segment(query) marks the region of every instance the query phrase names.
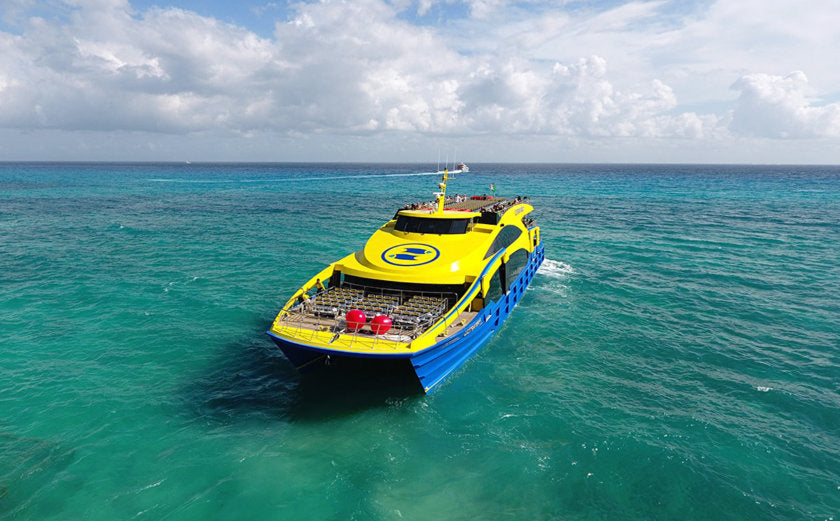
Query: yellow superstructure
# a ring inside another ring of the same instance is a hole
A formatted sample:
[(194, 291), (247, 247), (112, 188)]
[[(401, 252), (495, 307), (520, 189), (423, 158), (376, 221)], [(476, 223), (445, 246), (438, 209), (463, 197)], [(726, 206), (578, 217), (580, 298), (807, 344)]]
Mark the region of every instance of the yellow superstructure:
[[(291, 297), (276, 318), (270, 332), (283, 339), (333, 351), (353, 353), (388, 352), (415, 352), (427, 348), (446, 335), (448, 330), (458, 323), (462, 314), (479, 309), (491, 288), (492, 274), (517, 251), (531, 252), (539, 242), (539, 228), (526, 226), (525, 217), (534, 210), (529, 203), (504, 204), (496, 224), (479, 223), (482, 212), (449, 210), (444, 209), (402, 210), (373, 234), (362, 249), (328, 266), (305, 284)], [(319, 284), (336, 279), (336, 274), (342, 277), (354, 277), (368, 281), (378, 281), (390, 284), (414, 284), (463, 288), (460, 295), (436, 322), (415, 337), (403, 335), (366, 335), (355, 332), (335, 332), (334, 328), (314, 327), (304, 321), (294, 321), (294, 310), (315, 294)], [(465, 226), (464, 233), (427, 233), (401, 230), (397, 223), (402, 219), (432, 228), (454, 221)], [(518, 236), (502, 246), (497, 244), (500, 234), (514, 235)], [(483, 273), (487, 275), (479, 285), (475, 283)]]

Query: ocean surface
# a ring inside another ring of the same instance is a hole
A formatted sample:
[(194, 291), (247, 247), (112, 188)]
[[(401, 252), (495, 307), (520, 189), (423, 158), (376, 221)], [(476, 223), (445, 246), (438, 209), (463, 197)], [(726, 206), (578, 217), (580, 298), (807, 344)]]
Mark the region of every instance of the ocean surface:
[(450, 186), (450, 193), (487, 193), (494, 182), (500, 195), (530, 195), (546, 249), (546, 261), (511, 318), (481, 350), (429, 396), (410, 393), (403, 386), (314, 375), (301, 379), (264, 333), (290, 293), (330, 262), (361, 247), (371, 232), (405, 203), (432, 199), (435, 164), (116, 164), (0, 163), (0, 520), (495, 520), (840, 520), (840, 168), (787, 166), (527, 165), (476, 164)]

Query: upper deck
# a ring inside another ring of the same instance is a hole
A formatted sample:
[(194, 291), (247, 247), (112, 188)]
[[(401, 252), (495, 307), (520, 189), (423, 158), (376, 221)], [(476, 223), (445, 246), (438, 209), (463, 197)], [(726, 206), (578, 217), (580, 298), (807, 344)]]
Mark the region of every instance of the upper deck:
[(507, 210), (519, 204), (528, 203), (530, 198), (518, 196), (513, 198), (502, 198), (483, 195), (485, 196), (457, 196), (453, 198), (447, 198), (443, 211), (437, 211), (434, 206), (434, 202), (416, 203), (404, 206), (396, 212), (394, 218), (397, 219), (401, 216), (426, 219), (471, 219), (474, 223), (491, 224), (498, 224)]

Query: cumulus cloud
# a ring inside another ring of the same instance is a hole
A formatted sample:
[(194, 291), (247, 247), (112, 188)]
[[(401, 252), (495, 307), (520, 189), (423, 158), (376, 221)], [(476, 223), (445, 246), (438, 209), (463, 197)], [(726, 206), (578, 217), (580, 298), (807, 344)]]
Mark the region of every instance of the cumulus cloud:
[(695, 135), (702, 130), (694, 118), (690, 130), (681, 129), (686, 115), (668, 116), (676, 104), (674, 91), (655, 78), (639, 90), (618, 90), (608, 79), (606, 59), (594, 55), (568, 63), (484, 55), (468, 56), (454, 50), (439, 33), (401, 21), (393, 6), (378, 0), (300, 4), (293, 19), (278, 22), (273, 39), (261, 38), (244, 29), (179, 9), (152, 9), (135, 18), (126, 1), (78, 0), (68, 24), (33, 18), (21, 35), (3, 34), (4, 75), (0, 77), (0, 123), (8, 127), (101, 130), (120, 129), (179, 133), (203, 130), (242, 132), (264, 129), (300, 132), (365, 132), (395, 130), (428, 133), (554, 133), (564, 135), (607, 136)]
[(834, 103), (816, 107), (807, 97), (808, 79), (802, 71), (796, 71), (784, 76), (757, 73), (743, 76), (734, 83), (732, 88), (741, 92), (736, 109), (734, 110), (730, 127), (734, 132), (760, 137), (783, 138), (803, 138), (840, 137), (840, 104)]
[[(127, 0), (56, 0), (61, 15), (40, 17), (32, 0), (9, 0), (0, 13), (16, 30), (0, 31), (0, 127), (25, 130), (102, 131), (114, 130), (187, 135), (194, 133), (249, 136), (261, 132), (295, 135), (364, 135), (398, 132), (429, 136), (536, 135), (592, 139), (615, 138), (717, 139), (730, 134), (778, 138), (837, 137), (840, 133), (838, 104), (819, 104), (808, 96), (812, 86), (801, 72), (782, 77), (763, 70), (745, 70), (730, 64), (711, 75), (709, 57), (726, 53), (711, 36), (712, 20), (727, 16), (732, 27), (747, 27), (743, 11), (714, 2), (704, 18), (695, 11), (676, 21), (669, 0), (599, 4), (576, 11), (564, 10), (564, 2), (489, 0), (466, 0), (469, 18), (438, 27), (412, 23), (409, 10), (422, 17), (434, 8), (453, 7), (453, 0), (323, 0), (304, 2), (288, 7), (289, 17), (277, 21), (273, 34), (260, 36), (247, 29), (176, 7), (136, 11)], [(704, 101), (727, 105), (728, 110), (702, 110)], [(686, 91), (694, 108), (681, 108)], [(729, 85), (741, 94), (734, 100)], [(786, 26), (767, 24), (778, 32)], [(514, 13), (507, 19), (498, 17), (503, 12)], [(724, 79), (724, 90), (714, 89)], [(676, 55), (689, 57), (676, 63)]]
[(0, 45), (6, 86), (0, 93), (0, 124), (25, 128), (46, 128), (98, 130), (124, 129), (169, 132), (182, 132), (224, 125), (234, 112), (241, 112), (253, 92), (260, 89), (259, 71), (272, 64), (270, 44), (247, 31), (176, 9), (150, 11), (141, 19), (132, 18), (127, 2), (87, 2), (72, 15), (67, 25), (36, 18), (31, 20), (20, 36), (4, 35)]

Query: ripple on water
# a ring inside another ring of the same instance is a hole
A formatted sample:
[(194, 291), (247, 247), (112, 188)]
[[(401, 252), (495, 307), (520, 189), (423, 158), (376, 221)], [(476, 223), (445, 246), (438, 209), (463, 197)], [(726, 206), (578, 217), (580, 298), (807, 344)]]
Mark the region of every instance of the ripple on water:
[(240, 518), (327, 519), (459, 518), (570, 519), (624, 517), (630, 519), (825, 519), (840, 513), (840, 402), (836, 382), (840, 287), (837, 170), (821, 168), (687, 166), (483, 165), (459, 180), (459, 192), (482, 192), (490, 184), (532, 196), (548, 255), (515, 312), (491, 340), (431, 396), (419, 395), (398, 376), (384, 382), (329, 372), (300, 377), (263, 334), (288, 294), (325, 265), (357, 248), (399, 203), (428, 198), (428, 177), (413, 165), (55, 165), (21, 170), (0, 164), (0, 265), (0, 368), (0, 517), (14, 519)]

